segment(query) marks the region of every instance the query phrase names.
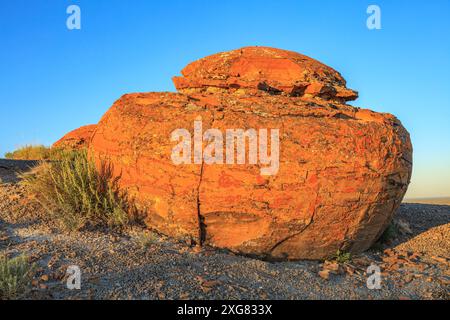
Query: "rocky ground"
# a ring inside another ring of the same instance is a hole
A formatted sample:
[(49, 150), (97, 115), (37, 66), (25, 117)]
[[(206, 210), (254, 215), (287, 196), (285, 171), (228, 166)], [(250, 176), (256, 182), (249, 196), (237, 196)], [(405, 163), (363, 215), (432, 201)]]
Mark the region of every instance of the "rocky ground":
[[(300, 261), (294, 262), (267, 262), (207, 248), (192, 248), (146, 230), (138, 225), (120, 233), (103, 230), (78, 232), (70, 234), (62, 233), (46, 219), (44, 210), (25, 194), (18, 182), (17, 172), (34, 163), (0, 160), (0, 247), (0, 253), (12, 256), (22, 253), (26, 253), (38, 268), (32, 287), (23, 298), (30, 299), (445, 299), (449, 299), (450, 272), (449, 268), (450, 246), (450, 205), (403, 204), (396, 216), (390, 237), (366, 253), (341, 262)], [(69, 290), (66, 286), (66, 270), (69, 265), (78, 265), (82, 273), (81, 290)], [(367, 289), (367, 267), (373, 263), (381, 268), (381, 289)]]

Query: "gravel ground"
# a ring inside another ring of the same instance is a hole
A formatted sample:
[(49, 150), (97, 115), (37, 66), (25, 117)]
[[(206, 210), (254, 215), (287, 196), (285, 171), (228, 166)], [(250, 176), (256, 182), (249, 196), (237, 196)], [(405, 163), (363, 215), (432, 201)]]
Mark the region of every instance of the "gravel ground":
[[(373, 249), (344, 263), (313, 261), (281, 262), (267, 262), (232, 254), (224, 250), (191, 247), (151, 232), (140, 226), (134, 226), (120, 233), (104, 230), (62, 233), (47, 219), (42, 208), (28, 197), (18, 182), (16, 172), (23, 169), (23, 164), (17, 165), (0, 161), (0, 225), (0, 252), (12, 256), (25, 252), (37, 266), (37, 273), (30, 289), (23, 298), (28, 299), (444, 299), (449, 300), (450, 212), (450, 205), (403, 204), (394, 221), (396, 231), (394, 237)], [(66, 270), (69, 265), (78, 265), (82, 271), (81, 290), (69, 290), (66, 286)], [(367, 289), (367, 266), (375, 264), (381, 268), (381, 289)]]

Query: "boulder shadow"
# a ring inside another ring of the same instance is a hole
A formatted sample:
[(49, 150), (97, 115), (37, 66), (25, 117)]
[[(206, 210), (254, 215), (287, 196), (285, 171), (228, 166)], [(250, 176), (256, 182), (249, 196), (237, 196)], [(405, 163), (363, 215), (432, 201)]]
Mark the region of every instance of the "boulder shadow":
[(374, 246), (379, 248), (381, 244), (383, 249), (388, 249), (393, 248), (418, 236), (434, 228), (450, 223), (450, 205), (440, 204), (412, 203), (402, 203), (389, 227)]

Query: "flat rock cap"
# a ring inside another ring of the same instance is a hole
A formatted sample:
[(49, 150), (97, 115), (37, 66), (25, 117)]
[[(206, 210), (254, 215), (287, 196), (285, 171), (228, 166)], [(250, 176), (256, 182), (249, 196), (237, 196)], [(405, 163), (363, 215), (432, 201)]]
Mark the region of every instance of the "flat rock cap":
[(246, 47), (239, 49), (215, 54), (190, 63), (181, 72), (183, 76), (172, 78), (178, 91), (186, 93), (193, 92), (212, 92), (221, 91), (253, 93), (265, 91), (271, 94), (286, 94), (292, 96), (300, 96), (307, 95), (329, 100), (336, 100), (349, 101), (357, 98), (357, 92), (346, 88), (346, 82), (340, 73), (318, 61), (304, 55), (291, 51), (267, 47)]

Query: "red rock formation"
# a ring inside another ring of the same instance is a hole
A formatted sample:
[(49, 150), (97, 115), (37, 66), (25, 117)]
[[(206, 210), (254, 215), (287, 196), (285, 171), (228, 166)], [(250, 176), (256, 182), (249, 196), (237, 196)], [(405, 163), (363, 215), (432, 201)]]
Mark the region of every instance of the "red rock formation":
[[(353, 107), (342, 103), (356, 97), (355, 92), (346, 88), (344, 79), (334, 70), (314, 60), (296, 53), (276, 49), (252, 47), (214, 55), (192, 63), (183, 70), (183, 76), (173, 79), (180, 93), (147, 93), (129, 94), (122, 96), (100, 120), (89, 147), (97, 158), (106, 157), (113, 163), (117, 174), (122, 174), (121, 185), (135, 196), (139, 205), (148, 212), (147, 225), (171, 236), (255, 256), (276, 259), (325, 258), (338, 250), (360, 252), (369, 248), (387, 226), (405, 194), (411, 176), (412, 149), (408, 133), (394, 116)], [(174, 164), (170, 158), (175, 143), (170, 140), (174, 129), (185, 128), (192, 134), (194, 121), (200, 117), (204, 131), (212, 127), (224, 131), (229, 128), (280, 129), (280, 162), (278, 174), (271, 176), (261, 176), (261, 164)]]
[(320, 96), (324, 98), (345, 101), (354, 100), (358, 97), (356, 92), (346, 88), (346, 82), (337, 71), (313, 59), (295, 52), (264, 47), (247, 47), (229, 52), (220, 53), (201, 59), (190, 64), (182, 70), (183, 77), (174, 77), (173, 80), (177, 89), (182, 93), (203, 92), (219, 92), (230, 91), (241, 94), (248, 93), (253, 93), (259, 90), (265, 91), (275, 94), (285, 93), (291, 96)]
[(97, 126), (98, 125), (86, 125), (72, 131), (68, 133), (58, 141), (54, 143), (52, 147), (57, 148), (63, 147), (64, 148), (79, 149), (88, 147), (92, 136)]

